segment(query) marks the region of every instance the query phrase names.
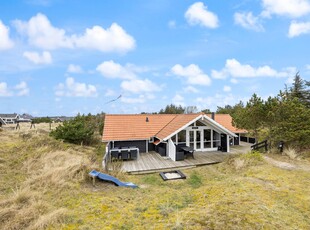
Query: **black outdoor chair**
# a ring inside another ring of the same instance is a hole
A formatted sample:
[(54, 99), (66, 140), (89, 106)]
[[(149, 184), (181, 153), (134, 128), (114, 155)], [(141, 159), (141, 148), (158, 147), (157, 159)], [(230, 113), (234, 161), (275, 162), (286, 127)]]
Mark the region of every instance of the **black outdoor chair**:
[(111, 161), (114, 159), (119, 159), (119, 151), (117, 150), (112, 150), (110, 151), (111, 157)]
[(123, 149), (125, 150), (121, 150), (121, 159), (124, 160), (128, 160), (129, 158), (129, 153), (128, 149)]
[(190, 157), (194, 159), (194, 151), (187, 151), (186, 150), (185, 155), (186, 158)]
[(176, 152), (176, 161), (180, 161), (184, 160), (184, 151), (178, 151), (180, 152)]
[(130, 159), (137, 159), (138, 155), (138, 150), (136, 149), (131, 149), (130, 152)]

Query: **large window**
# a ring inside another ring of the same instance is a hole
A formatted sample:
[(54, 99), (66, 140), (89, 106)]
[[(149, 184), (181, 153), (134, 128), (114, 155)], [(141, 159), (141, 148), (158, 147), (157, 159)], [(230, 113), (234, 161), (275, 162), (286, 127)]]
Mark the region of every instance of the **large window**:
[(211, 130), (209, 129), (205, 129), (204, 132), (204, 148), (211, 148)]
[(196, 149), (201, 149), (201, 131), (199, 130), (197, 131), (196, 132)]
[(196, 131), (189, 131), (189, 146), (193, 148), (194, 148), (194, 132)]
[(200, 121), (196, 121), (196, 126), (207, 126), (205, 124)]
[(213, 146), (214, 148), (220, 146), (220, 134), (217, 132), (213, 130)]
[(174, 142), (172, 143), (176, 143), (176, 135), (175, 135), (171, 137), (171, 140)]
[(178, 139), (178, 144), (182, 143), (186, 143), (186, 130), (184, 130), (180, 131), (177, 135)]

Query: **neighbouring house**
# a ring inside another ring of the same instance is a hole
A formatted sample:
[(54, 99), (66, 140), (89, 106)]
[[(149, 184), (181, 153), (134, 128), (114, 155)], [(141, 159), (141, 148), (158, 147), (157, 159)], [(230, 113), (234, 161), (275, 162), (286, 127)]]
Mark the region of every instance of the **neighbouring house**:
[(0, 121), (2, 125), (13, 124), (15, 124), (19, 122), (32, 122), (30, 121), (34, 118), (30, 115), (25, 113), (21, 115), (14, 113), (12, 114), (0, 114)]
[(18, 120), (16, 121), (21, 122), (31, 122), (34, 117), (32, 115), (24, 113), (25, 114), (20, 115)]
[(19, 119), (19, 115), (15, 113), (11, 114), (0, 114), (0, 119), (1, 117), (0, 121), (1, 119), (3, 123), (4, 121), (4, 125), (9, 124), (16, 124), (17, 120)]
[(229, 142), (233, 145), (239, 145), (239, 144), (241, 140), (241, 136), (249, 132), (246, 131), (248, 130), (240, 129), (236, 128), (233, 124), (233, 121), (231, 115), (227, 114), (217, 114), (213, 113), (211, 114), (207, 114), (207, 116), (208, 116), (229, 130), (237, 135), (237, 137), (235, 137)]
[(1, 126), (6, 124), (4, 120), (0, 117), (0, 128)]
[(162, 156), (168, 157), (175, 161), (177, 160), (177, 155), (179, 146), (187, 146), (197, 151), (207, 152), (208, 151), (216, 151), (220, 150), (226, 152), (230, 152), (230, 145), (238, 145), (240, 140), (240, 134), (247, 131), (235, 128), (232, 124), (232, 119), (230, 115), (226, 114), (222, 115), (216, 114), (210, 114), (199, 113), (195, 114), (147, 114), (131, 115), (127, 114), (119, 115), (105, 114), (105, 120), (102, 141), (107, 143), (106, 153), (112, 149), (131, 146), (136, 146), (139, 150), (140, 154), (146, 153), (150, 151), (156, 151)]
[(52, 121), (58, 123), (56, 122), (61, 122), (68, 121), (74, 119), (74, 117), (59, 116), (57, 117), (50, 117)]

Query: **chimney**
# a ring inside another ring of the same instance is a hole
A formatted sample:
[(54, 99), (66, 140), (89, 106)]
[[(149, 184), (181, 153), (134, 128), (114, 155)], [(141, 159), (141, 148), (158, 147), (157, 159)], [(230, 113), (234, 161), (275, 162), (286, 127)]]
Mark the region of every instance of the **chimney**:
[(215, 119), (215, 113), (213, 111), (211, 114), (211, 117), (214, 121)]
[(146, 118), (146, 122), (149, 122), (149, 118), (147, 116)]

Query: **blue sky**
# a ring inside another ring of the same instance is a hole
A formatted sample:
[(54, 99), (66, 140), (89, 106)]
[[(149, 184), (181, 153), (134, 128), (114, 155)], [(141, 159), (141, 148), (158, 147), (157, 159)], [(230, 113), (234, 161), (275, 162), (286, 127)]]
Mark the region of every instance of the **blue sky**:
[[(124, 0), (87, 1), (75, 0), (25, 0), (23, 1), (1, 1), (0, 6), (0, 113), (16, 112), (21, 113), (29, 113), (36, 116), (66, 115), (70, 116), (79, 113), (97, 113), (102, 111), (108, 113), (128, 113), (155, 112), (171, 103), (187, 106), (197, 106), (199, 110), (208, 108), (215, 111), (217, 106), (232, 105), (242, 100), (246, 101), (254, 92), (264, 98), (277, 94), (286, 84), (290, 84), (295, 73), (299, 70), (303, 79), (310, 80), (310, 0), (244, 0), (216, 1), (164, 0), (149, 1), (143, 0), (128, 1)], [(115, 102), (106, 102), (122, 96)]]

